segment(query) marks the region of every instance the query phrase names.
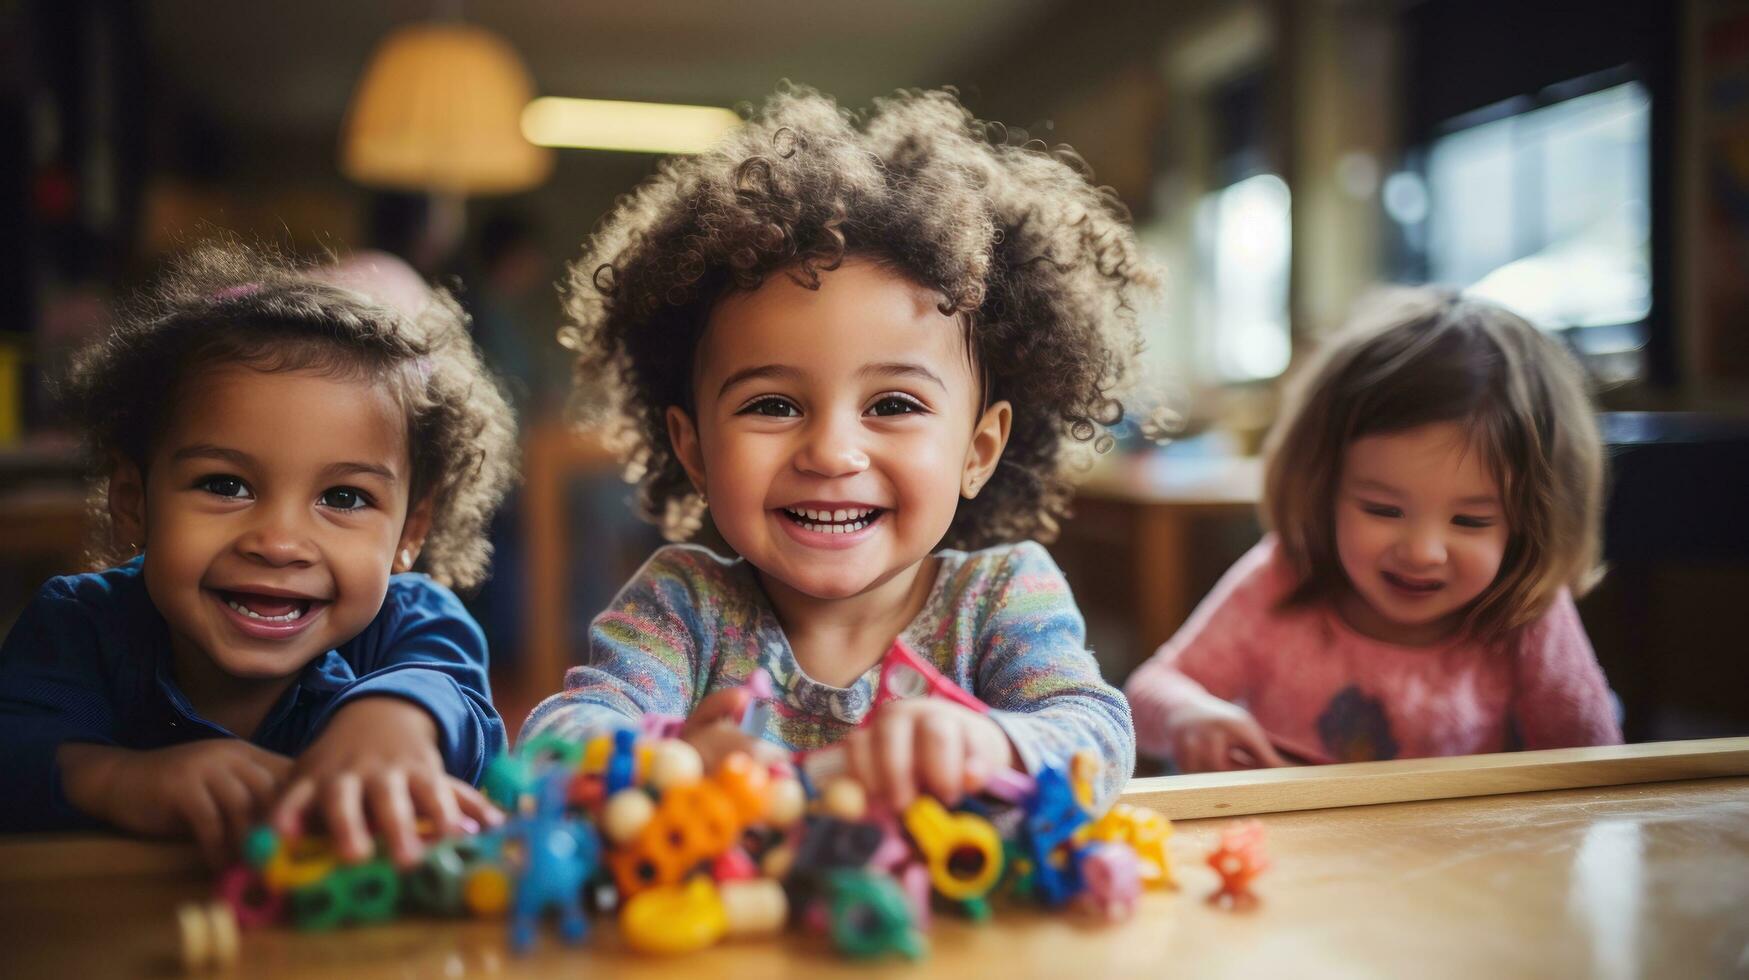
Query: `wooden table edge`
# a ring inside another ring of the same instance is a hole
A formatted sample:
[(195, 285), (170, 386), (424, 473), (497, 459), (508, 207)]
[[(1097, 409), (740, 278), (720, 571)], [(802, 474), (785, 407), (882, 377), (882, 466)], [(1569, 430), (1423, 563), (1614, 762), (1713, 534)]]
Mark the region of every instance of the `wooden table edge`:
[(1119, 801), (1157, 811), (1171, 819), (1181, 820), (1658, 782), (1749, 775), (1749, 737), (1724, 738), (1343, 764), (1131, 779)]

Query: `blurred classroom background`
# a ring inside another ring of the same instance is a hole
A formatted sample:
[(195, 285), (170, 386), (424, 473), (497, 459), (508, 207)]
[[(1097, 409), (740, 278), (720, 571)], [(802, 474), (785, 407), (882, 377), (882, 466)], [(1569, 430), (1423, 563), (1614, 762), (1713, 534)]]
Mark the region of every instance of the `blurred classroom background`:
[[(76, 445), (59, 427), (46, 387), (78, 344), (104, 327), (107, 305), (203, 236), (229, 233), (307, 255), (384, 249), (462, 296), (486, 356), (512, 387), (523, 426), (526, 480), (499, 523), (495, 578), (472, 602), (492, 635), (498, 687), (511, 728), (583, 649), (589, 620), (660, 540), (630, 514), (628, 488), (596, 439), (565, 424), (568, 361), (553, 339), (561, 314), (553, 285), (604, 212), (661, 159), (735, 122), (719, 112), (665, 114), (647, 104), (734, 108), (793, 78), (858, 107), (897, 88), (954, 85), (977, 115), (1076, 149), (1132, 209), (1141, 239), (1169, 273), (1164, 302), (1146, 312), (1151, 403), (1183, 418), (1177, 437), (1162, 446), (1133, 431), (1093, 471), (1055, 550), (1087, 614), (1092, 645), (1115, 683), (1167, 638), (1228, 564), (1256, 540), (1257, 449), (1274, 413), (1280, 376), (1377, 283), (1447, 282), (1511, 306), (1570, 344), (1598, 380), (1616, 475), (1608, 521), (1610, 577), (1581, 607), (1634, 740), (1749, 733), (1749, 3), (1744, 0), (930, 0), (565, 3), (548, 0), (248, 3), (13, 0), (0, 11), (0, 477), (0, 625), (7, 624), (46, 576), (80, 568), (85, 498)], [(581, 99), (645, 104), (604, 110)]]

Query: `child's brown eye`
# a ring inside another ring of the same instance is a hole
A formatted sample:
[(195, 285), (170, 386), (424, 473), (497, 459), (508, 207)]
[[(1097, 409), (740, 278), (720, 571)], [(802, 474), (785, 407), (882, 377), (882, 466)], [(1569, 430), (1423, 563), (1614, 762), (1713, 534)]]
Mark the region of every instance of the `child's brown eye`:
[(772, 396), (759, 399), (743, 407), (738, 414), (754, 414), (774, 418), (790, 418), (799, 416), (799, 411), (794, 404), (783, 398)]
[(331, 509), (347, 511), (362, 509), (369, 506), (369, 500), (363, 492), (353, 488), (343, 487), (338, 487), (326, 490), (318, 500), (322, 505)]
[(887, 395), (879, 399), (870, 409), (871, 414), (879, 416), (892, 416), (922, 412), (924, 407), (915, 400), (897, 395)]
[(246, 499), (250, 497), (247, 485), (239, 478), (221, 475), (206, 477), (197, 484), (198, 488), (217, 496), (235, 499)]

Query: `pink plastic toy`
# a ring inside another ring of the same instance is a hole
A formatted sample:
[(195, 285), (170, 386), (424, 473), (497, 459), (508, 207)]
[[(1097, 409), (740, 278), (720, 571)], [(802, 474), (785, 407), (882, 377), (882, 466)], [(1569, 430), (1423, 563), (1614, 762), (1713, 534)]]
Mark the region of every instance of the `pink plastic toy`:
[(1085, 886), (1082, 900), (1110, 921), (1120, 921), (1134, 914), (1141, 891), (1141, 880), (1137, 855), (1128, 845), (1119, 843), (1099, 843), (1089, 847), (1081, 862), (1081, 872)]

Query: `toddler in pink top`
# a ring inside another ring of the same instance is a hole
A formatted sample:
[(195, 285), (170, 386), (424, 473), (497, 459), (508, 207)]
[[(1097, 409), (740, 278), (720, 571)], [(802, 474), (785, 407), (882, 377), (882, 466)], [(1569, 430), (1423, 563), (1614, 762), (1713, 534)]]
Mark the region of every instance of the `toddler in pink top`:
[(1141, 750), (1171, 757), (1184, 772), (1615, 743), (1621, 740), (1610, 694), (1572, 600), (1596, 578), (1603, 481), (1602, 449), (1580, 371), (1559, 345), (1504, 309), (1431, 290), (1414, 290), (1385, 316), (1367, 318), (1318, 356), (1289, 394), (1268, 446), (1262, 518), (1272, 533), (1233, 567), (1178, 632), (1126, 684)]

